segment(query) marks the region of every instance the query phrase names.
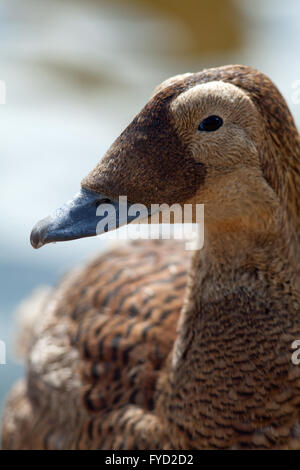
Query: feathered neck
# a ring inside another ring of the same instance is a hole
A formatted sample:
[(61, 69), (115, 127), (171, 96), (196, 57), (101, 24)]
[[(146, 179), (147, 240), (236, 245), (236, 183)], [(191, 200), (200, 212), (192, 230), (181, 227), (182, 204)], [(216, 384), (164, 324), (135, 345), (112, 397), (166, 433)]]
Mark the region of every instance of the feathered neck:
[[(276, 200), (269, 199), (269, 204), (263, 204), (254, 211), (250, 210), (241, 215), (239, 207), (231, 206), (231, 219), (226, 218), (227, 211), (221, 208), (217, 218), (208, 213), (206, 217), (206, 234), (204, 248), (195, 253), (191, 267), (187, 295), (178, 326), (178, 334), (167, 371), (160, 381), (164, 391), (164, 416), (168, 423), (175, 421), (180, 432), (174, 433), (174, 448), (234, 447), (246, 437), (246, 446), (255, 447), (257, 438), (263, 448), (268, 443), (267, 428), (279, 422), (287, 426), (290, 415), (282, 413), (280, 398), (286, 393), (293, 395), (291, 352), (291, 345), (300, 332), (299, 307), (299, 271), (294, 254), (297, 248), (285, 211)], [(261, 429), (260, 436), (255, 435)]]

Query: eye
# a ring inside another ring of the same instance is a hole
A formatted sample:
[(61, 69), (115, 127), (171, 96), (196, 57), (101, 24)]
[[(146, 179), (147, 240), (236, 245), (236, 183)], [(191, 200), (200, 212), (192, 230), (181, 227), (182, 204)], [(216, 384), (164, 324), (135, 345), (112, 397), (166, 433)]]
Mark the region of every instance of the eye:
[(199, 131), (212, 132), (217, 130), (222, 126), (223, 122), (222, 118), (218, 117), (220, 116), (212, 115), (203, 120), (200, 124), (198, 128)]

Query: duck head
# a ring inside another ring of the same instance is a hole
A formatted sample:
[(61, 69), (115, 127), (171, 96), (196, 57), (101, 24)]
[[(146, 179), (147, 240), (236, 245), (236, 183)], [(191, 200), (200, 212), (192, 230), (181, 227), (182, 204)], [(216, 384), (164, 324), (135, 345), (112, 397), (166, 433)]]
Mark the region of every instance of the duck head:
[[(150, 215), (152, 204), (207, 204), (212, 217), (231, 210), (229, 200), (242, 201), (239, 210), (243, 211), (242, 203), (257, 204), (258, 192), (281, 202), (299, 232), (300, 147), (298, 134), (293, 119), (283, 98), (271, 80), (257, 70), (244, 66), (226, 66), (193, 73), (179, 75), (164, 82), (158, 87), (146, 105), (117, 139), (97, 165), (81, 183), (81, 190), (74, 199), (59, 209), (52, 215), (37, 223), (31, 234), (31, 242), (34, 248), (38, 248), (49, 242), (64, 241), (99, 234), (99, 209), (114, 208), (116, 217), (116, 227), (129, 222), (141, 215), (141, 211), (129, 213), (132, 205), (141, 204), (146, 208), (143, 216)], [(128, 212), (125, 218), (120, 216), (119, 196), (127, 196)], [(107, 224), (101, 231), (109, 230)]]

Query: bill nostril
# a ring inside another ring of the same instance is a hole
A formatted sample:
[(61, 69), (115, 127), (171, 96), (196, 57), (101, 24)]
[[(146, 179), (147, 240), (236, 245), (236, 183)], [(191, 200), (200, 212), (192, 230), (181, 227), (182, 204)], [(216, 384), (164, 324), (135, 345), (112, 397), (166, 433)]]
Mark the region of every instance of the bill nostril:
[(96, 200), (94, 203), (94, 204), (97, 209), (101, 204), (112, 204), (112, 201), (108, 198), (101, 198), (103, 199)]

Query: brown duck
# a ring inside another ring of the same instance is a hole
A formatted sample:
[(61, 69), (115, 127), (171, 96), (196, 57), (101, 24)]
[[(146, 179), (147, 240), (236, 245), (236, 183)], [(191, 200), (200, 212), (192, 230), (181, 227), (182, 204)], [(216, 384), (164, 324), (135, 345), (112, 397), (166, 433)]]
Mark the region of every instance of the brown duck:
[(3, 448), (9, 449), (179, 449), (300, 448), (300, 367), (292, 363), (292, 342), (300, 339), (299, 270), (300, 201), (300, 138), (284, 99), (271, 81), (257, 70), (243, 66), (227, 66), (178, 76), (161, 84), (146, 105), (114, 143), (94, 170), (83, 180), (81, 192), (57, 213), (36, 225), (30, 238), (35, 249), (46, 243), (96, 235), (96, 210), (109, 202), (117, 208), (119, 195), (126, 195), (130, 204), (205, 204), (205, 241), (203, 249), (195, 251), (191, 258), (182, 243), (173, 241), (148, 241), (129, 244), (99, 257), (70, 275), (47, 297), (31, 329), (27, 347), (27, 377), (15, 386), (8, 399), (3, 420)]

